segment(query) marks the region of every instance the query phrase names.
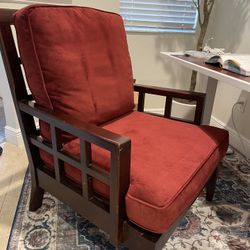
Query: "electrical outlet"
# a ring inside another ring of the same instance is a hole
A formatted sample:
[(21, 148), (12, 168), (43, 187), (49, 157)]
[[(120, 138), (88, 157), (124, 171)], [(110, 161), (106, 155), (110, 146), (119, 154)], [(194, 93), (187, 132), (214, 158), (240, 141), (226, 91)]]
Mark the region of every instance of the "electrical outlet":
[(243, 103), (238, 105), (238, 110), (243, 113), (245, 110), (246, 105), (247, 101), (247, 99), (246, 98), (242, 96), (241, 98), (240, 96), (239, 102), (241, 102)]

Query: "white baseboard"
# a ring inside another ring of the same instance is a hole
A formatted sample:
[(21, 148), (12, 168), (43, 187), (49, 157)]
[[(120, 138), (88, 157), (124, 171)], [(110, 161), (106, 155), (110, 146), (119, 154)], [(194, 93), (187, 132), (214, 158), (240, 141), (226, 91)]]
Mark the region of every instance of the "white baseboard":
[(5, 138), (7, 142), (11, 143), (20, 147), (23, 147), (24, 145), (21, 132), (20, 128), (18, 129), (13, 128), (9, 126), (5, 126)]
[(250, 140), (241, 135), (242, 140), (244, 144), (246, 151), (245, 153), (241, 143), (240, 138), (237, 132), (226, 124), (221, 121), (217, 118), (213, 116), (212, 116), (210, 121), (210, 125), (226, 129), (229, 133), (229, 137), (230, 145), (247, 157), (249, 160), (250, 156)]
[[(217, 118), (213, 116), (212, 116), (210, 121), (210, 125), (213, 126), (226, 129), (229, 133), (229, 141), (230, 145), (247, 157), (249, 160), (250, 156), (250, 140), (241, 135), (242, 140), (244, 144), (246, 151), (245, 153), (241, 143), (240, 138), (237, 132), (226, 124), (221, 121)], [(159, 114), (163, 114), (164, 113), (164, 109), (145, 109), (145, 111)]]

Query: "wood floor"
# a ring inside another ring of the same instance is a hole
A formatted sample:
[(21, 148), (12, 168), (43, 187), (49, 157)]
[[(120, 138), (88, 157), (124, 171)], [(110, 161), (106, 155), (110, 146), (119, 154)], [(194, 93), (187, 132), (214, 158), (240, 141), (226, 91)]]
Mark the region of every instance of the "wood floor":
[(16, 208), (20, 193), (28, 163), (26, 155), (24, 149), (13, 145), (14, 144), (4, 143), (4, 151), (0, 159), (0, 250), (5, 250), (7, 245), (13, 219), (15, 214)]

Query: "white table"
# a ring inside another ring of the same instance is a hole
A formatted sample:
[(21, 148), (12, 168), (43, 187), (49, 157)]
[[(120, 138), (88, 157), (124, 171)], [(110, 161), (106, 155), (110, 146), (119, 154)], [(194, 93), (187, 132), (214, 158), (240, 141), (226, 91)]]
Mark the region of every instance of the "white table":
[(202, 124), (209, 124), (212, 112), (217, 86), (218, 81), (222, 81), (235, 87), (239, 88), (248, 92), (250, 92), (250, 77), (247, 77), (236, 74), (211, 65), (205, 64), (205, 59), (196, 58), (188, 56), (183, 55), (183, 53), (173, 52), (161, 52), (162, 55), (171, 60), (184, 66), (200, 73), (204, 75), (208, 76), (208, 79), (206, 91), (206, 96), (204, 109), (202, 121)]

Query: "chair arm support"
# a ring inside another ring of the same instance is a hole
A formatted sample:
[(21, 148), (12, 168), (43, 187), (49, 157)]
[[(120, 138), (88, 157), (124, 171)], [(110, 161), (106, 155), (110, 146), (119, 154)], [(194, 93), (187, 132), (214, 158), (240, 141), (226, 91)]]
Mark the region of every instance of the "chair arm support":
[(158, 87), (154, 86), (150, 86), (138, 84), (134, 84), (134, 91), (141, 93), (145, 93), (163, 96), (169, 96), (182, 99), (193, 100), (198, 100), (206, 98), (204, 93), (194, 92), (182, 90), (173, 89), (169, 88)]
[(107, 130), (101, 127), (85, 122), (80, 121), (76, 118), (70, 117), (64, 114), (60, 113), (55, 114), (53, 111), (40, 107), (33, 102), (27, 100), (19, 102), (19, 106), (20, 110), (30, 115), (34, 116), (43, 121), (71, 134), (76, 137), (80, 138), (84, 138), (88, 142), (96, 144), (109, 150), (112, 148), (122, 148), (126, 143), (130, 142), (130, 139), (126, 137)]
[(163, 96), (167, 97), (166, 100), (165, 104), (164, 117), (169, 118), (171, 118), (171, 115), (172, 101), (174, 98), (190, 100), (190, 101), (194, 101), (196, 104), (196, 108), (194, 122), (192, 123), (199, 124), (201, 123), (201, 121), (204, 105), (205, 97), (205, 93), (195, 92), (166, 88), (136, 84), (134, 84), (134, 90), (135, 92), (139, 92), (138, 101), (138, 111), (143, 112), (144, 112), (145, 93), (146, 94), (151, 94), (156, 95)]

